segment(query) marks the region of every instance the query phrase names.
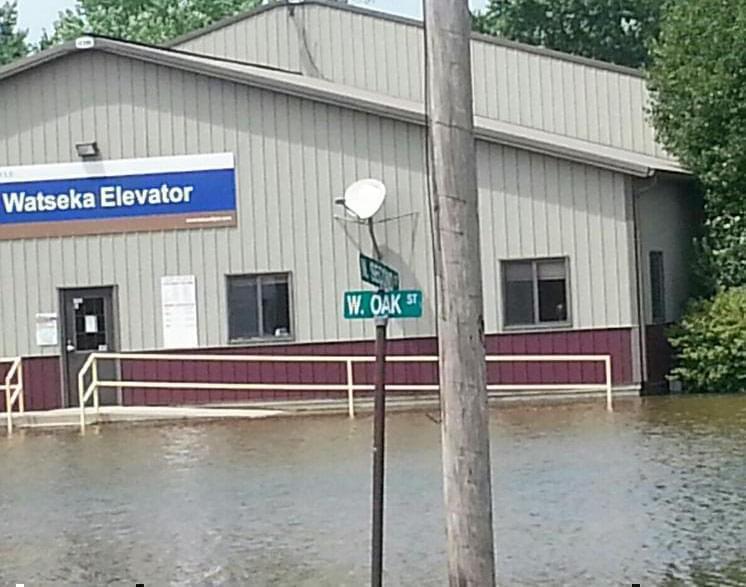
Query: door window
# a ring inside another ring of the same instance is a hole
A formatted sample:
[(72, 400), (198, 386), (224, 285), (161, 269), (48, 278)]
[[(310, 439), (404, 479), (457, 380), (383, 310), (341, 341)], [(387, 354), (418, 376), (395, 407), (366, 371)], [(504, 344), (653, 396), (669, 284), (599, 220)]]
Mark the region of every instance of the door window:
[(104, 297), (73, 298), (74, 318), (74, 335), (76, 351), (92, 351), (103, 350), (107, 347), (105, 305)]

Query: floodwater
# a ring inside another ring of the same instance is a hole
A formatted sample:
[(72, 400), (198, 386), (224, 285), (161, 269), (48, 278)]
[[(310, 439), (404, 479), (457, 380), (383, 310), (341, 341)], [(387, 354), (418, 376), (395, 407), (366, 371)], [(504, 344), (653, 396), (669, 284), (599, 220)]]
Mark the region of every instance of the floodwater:
[[(330, 417), (191, 425), (108, 427), (81, 437), (76, 432), (28, 433), (0, 440), (0, 587), (24, 582), (27, 587), (45, 585), (274, 585), (307, 586), (365, 585), (369, 570), (370, 470), (371, 420)], [(693, 396), (621, 401), (617, 413), (607, 414), (599, 404), (493, 409), (491, 419), (496, 541), (499, 583), (504, 586), (525, 585), (746, 585), (746, 396)], [(390, 415), (388, 439), (385, 581), (387, 585), (441, 585), (445, 583), (444, 536), (439, 454), (439, 427), (422, 413)]]

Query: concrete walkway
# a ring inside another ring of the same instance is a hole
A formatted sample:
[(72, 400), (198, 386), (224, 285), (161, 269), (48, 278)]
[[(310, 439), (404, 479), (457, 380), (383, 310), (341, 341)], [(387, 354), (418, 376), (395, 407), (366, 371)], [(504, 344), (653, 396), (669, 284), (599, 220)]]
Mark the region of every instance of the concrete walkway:
[[(200, 406), (170, 407), (127, 406), (102, 406), (97, 415), (91, 406), (86, 411), (86, 425), (147, 422), (205, 421), (231, 419), (252, 419), (276, 417), (348, 414), (347, 399), (320, 400), (209, 404)], [(604, 405), (605, 393), (593, 391), (567, 392), (558, 393), (489, 393), (489, 402), (492, 407), (527, 404), (538, 405), (551, 405), (570, 402), (591, 402)], [(80, 412), (77, 407), (56, 410), (27, 412), (21, 416), (14, 412), (13, 425), (17, 429), (39, 428), (80, 427)], [(433, 411), (439, 409), (439, 397), (435, 394), (388, 394), (387, 412), (420, 410)], [(355, 412), (360, 415), (370, 414), (373, 409), (373, 398), (368, 395), (355, 399)], [(631, 388), (614, 390), (614, 402), (639, 398), (639, 390)], [(6, 413), (0, 413), (0, 431), (6, 426)]]
[[(102, 406), (97, 415), (92, 408), (86, 409), (86, 425), (98, 424), (196, 420), (255, 419), (287, 415), (287, 412), (276, 409), (265, 409), (184, 407)], [(28, 412), (21, 415), (13, 413), (13, 426), (20, 429), (39, 428), (76, 427), (80, 426), (80, 411), (77, 407), (56, 410)], [(5, 427), (7, 415), (0, 412), (0, 426)]]

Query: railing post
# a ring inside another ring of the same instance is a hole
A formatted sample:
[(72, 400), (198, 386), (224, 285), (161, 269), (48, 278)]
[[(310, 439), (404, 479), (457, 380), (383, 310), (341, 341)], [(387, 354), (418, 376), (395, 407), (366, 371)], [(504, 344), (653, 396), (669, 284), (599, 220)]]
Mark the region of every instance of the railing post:
[(350, 418), (353, 419), (355, 418), (354, 396), (354, 374), (353, 363), (351, 359), (347, 359), (346, 363), (347, 377), (348, 408), (348, 413)]
[(22, 358), (19, 363), (18, 378), (18, 394), (19, 413), (22, 414), (25, 412), (25, 391), (24, 386), (23, 365)]
[(5, 382), (5, 397), (6, 409), (7, 427), (7, 431), (8, 435), (11, 435), (13, 426), (12, 419), (12, 412), (10, 408), (11, 402), (10, 384), (7, 379)]
[(92, 363), (91, 368), (93, 391), (93, 403), (95, 412), (98, 416), (99, 412), (99, 403), (98, 369), (97, 358), (94, 354)]
[(80, 418), (81, 433), (85, 433), (85, 428), (86, 424), (85, 419), (85, 407), (84, 384), (84, 369), (81, 370), (78, 375), (78, 388), (79, 396)]
[(613, 411), (612, 384), (612, 380), (611, 357), (607, 355), (604, 360), (605, 366), (605, 374), (607, 409), (610, 413)]

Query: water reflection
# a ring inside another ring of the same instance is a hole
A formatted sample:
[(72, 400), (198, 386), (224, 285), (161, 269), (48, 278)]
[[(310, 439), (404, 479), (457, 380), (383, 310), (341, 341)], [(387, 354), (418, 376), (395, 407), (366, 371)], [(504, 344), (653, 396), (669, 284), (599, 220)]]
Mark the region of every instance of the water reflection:
[[(137, 581), (158, 585), (359, 585), (367, 582), (370, 481), (370, 419), (319, 418), (200, 425), (109, 428), (82, 438), (75, 433), (21, 434), (0, 442), (0, 586), (22, 581), (29, 585), (132, 585)], [(609, 585), (637, 583), (663, 585), (746, 585), (746, 460), (746, 397), (662, 398), (622, 403), (618, 412), (608, 415), (600, 405), (572, 405), (550, 408), (529, 407), (494, 410), (491, 425), (499, 576), (504, 585)], [(439, 428), (422, 414), (398, 414), (389, 418), (386, 538), (387, 585), (439, 585), (445, 582), (439, 439)]]

